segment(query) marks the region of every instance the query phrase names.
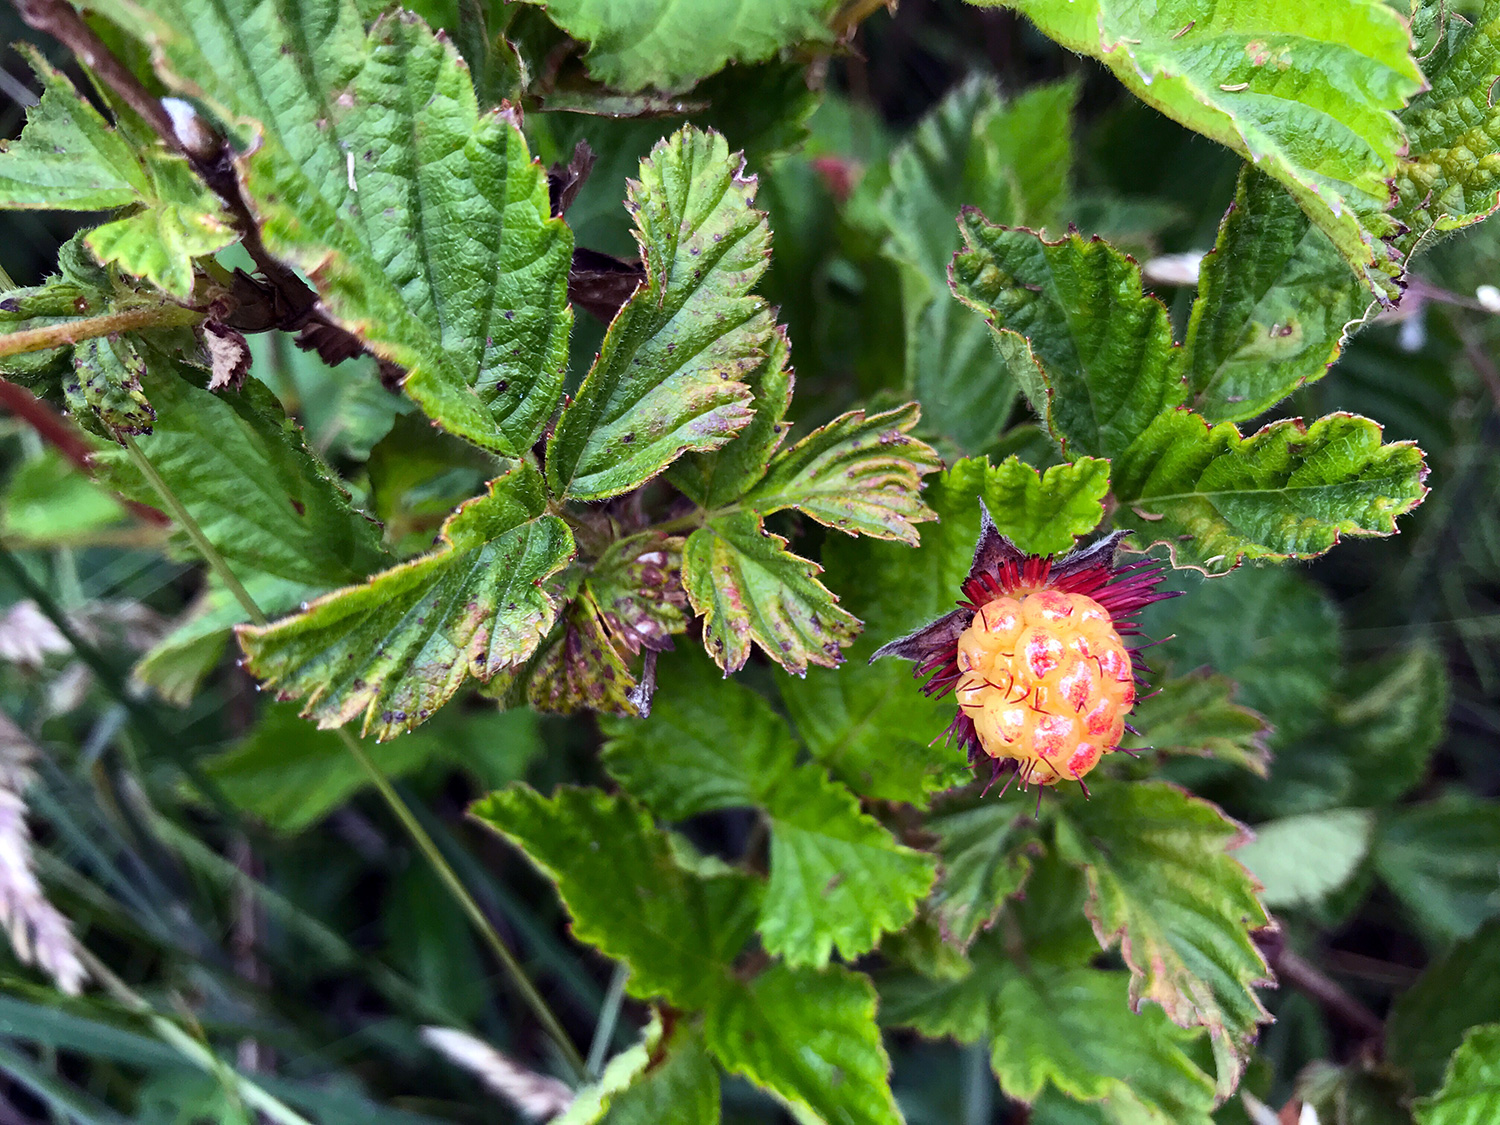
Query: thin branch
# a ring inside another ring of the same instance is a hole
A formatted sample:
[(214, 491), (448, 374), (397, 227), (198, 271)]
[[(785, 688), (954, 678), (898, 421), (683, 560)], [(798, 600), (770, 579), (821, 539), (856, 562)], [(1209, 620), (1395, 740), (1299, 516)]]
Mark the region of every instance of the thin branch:
[(1328, 1015), (1365, 1039), (1377, 1045), (1383, 1042), (1385, 1030), (1383, 1021), (1371, 1010), (1316, 967), (1286, 946), (1284, 936), (1277, 930), (1258, 932), (1254, 938), (1279, 981), (1303, 993), (1322, 1007)]
[(67, 321), (62, 323), (0, 335), (0, 358), (73, 344), (89, 339), (136, 330), (175, 327), (198, 324), (206, 318), (204, 312), (173, 303), (165, 303), (98, 316)]

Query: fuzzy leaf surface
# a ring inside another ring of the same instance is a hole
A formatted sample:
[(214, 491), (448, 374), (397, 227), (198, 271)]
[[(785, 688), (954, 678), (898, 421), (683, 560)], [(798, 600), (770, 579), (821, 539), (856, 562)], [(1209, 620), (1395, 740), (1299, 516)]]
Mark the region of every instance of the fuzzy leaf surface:
[(449, 698), (470, 674), (485, 681), (529, 658), (552, 627), (560, 606), (543, 584), (573, 559), (574, 544), (566, 523), (547, 512), (543, 483), (536, 470), (524, 465), (491, 482), (488, 492), (464, 504), (444, 525), (440, 545), (429, 554), (318, 599), (306, 611), (269, 626), (239, 630), (253, 672), (282, 697), (304, 699), (303, 714), (327, 729), (359, 718), (362, 733), (387, 738), (418, 725)]
[(787, 671), (803, 675), (810, 664), (833, 668), (843, 660), (841, 649), (852, 641), (860, 624), (814, 576), (821, 570), (817, 565), (785, 550), (786, 540), (765, 530), (757, 513), (744, 511), (713, 519), (690, 535), (683, 554), (683, 584), (694, 610), (704, 617), (704, 645), (726, 674), (740, 669), (748, 659), (752, 640)]
[(146, 361), (128, 335), (113, 338), (95, 337), (81, 342), (73, 348), (73, 373), (64, 379), (64, 395), (70, 411), (89, 429), (96, 429), (117, 442), (119, 434), (143, 435), (150, 432), (156, 416), (142, 389), (142, 381), (146, 374)]
[(837, 0), (768, 0), (759, 4), (744, 0), (701, 0), (687, 5), (661, 0), (546, 0), (547, 15), (573, 38), (590, 44), (584, 60), (592, 77), (627, 94), (652, 89), (673, 92), (684, 90), (733, 62), (758, 62), (797, 45), (830, 41), (829, 21), (838, 7)]
[[(142, 385), (157, 414), (152, 433), (136, 439), (145, 455), (235, 572), (254, 572), (322, 589), (338, 583), (358, 581), (387, 562), (376, 525), (354, 508), (343, 488), (304, 443), (301, 430), (262, 384), (250, 380), (240, 392), (216, 395), (201, 387), (201, 372), (155, 356), (141, 372)], [(132, 500), (160, 507), (162, 499), (121, 449), (108, 449), (94, 456), (110, 484)]]
[(1209, 573), (1224, 573), (1244, 558), (1310, 558), (1327, 552), (1344, 535), (1393, 535), (1397, 518), (1413, 509), (1425, 497), (1423, 452), (1410, 442), (1381, 443), (1381, 428), (1369, 419), (1349, 414), (1333, 414), (1307, 425), (1298, 419), (1278, 421), (1245, 438), (1230, 422), (1212, 426), (1189, 411), (1162, 414), (1113, 465), (1114, 494), (1122, 503), (1121, 524), (1136, 529), (1143, 543), (1169, 543), (1179, 564), (1198, 567)]
[(444, 428), (499, 455), (516, 456), (532, 445), (551, 416), (561, 390), (571, 318), (565, 296), (573, 240), (562, 220), (552, 218), (545, 171), (532, 160), (515, 115), (498, 110), (481, 113), (468, 70), (454, 46), (408, 12), (378, 19), (368, 33), (354, 0), (321, 0), (274, 6), (255, 0), (164, 0), (145, 5), (132, 0), (105, 0), (99, 8), (152, 47), (158, 74), (172, 90), (197, 99), (260, 144), (242, 146), (237, 162), (268, 249), (309, 276), (331, 316), (384, 358), (408, 369), (404, 389)]
[(1143, 732), (1139, 742), (1159, 751), (1206, 756), (1239, 766), (1261, 777), (1267, 776), (1272, 758), (1266, 740), (1272, 729), (1262, 715), (1234, 701), (1236, 684), (1226, 676), (1199, 672), (1163, 681), (1151, 696), (1137, 704), (1133, 724)]
[(928, 829), (937, 835), (941, 874), (932, 896), (933, 912), (945, 939), (966, 947), (994, 921), (1006, 899), (1020, 890), (1031, 868), (1031, 856), (1036, 839), (1025, 816), (997, 801), (936, 815), (928, 821)]
[(1044, 33), (1067, 48), (1097, 58), (1142, 100), (1188, 127), (1232, 148), (1282, 183), (1371, 288), (1395, 294), (1391, 279), (1397, 271), (1382, 242), (1396, 230), (1386, 210), (1403, 136), (1394, 113), (1423, 86), (1422, 75), (1411, 56), (1407, 28), (1395, 10), (1377, 0), (1333, 0), (1311, 7), (1288, 0), (1251, 5), (1204, 5), (1193, 0), (1172, 0), (1145, 8), (1126, 0), (999, 0), (1031, 18)]
[(631, 183), (627, 205), (633, 214), (648, 279), (613, 319), (597, 357), (573, 401), (564, 408), (548, 448), (547, 469), (552, 491), (585, 501), (622, 494), (652, 478), (685, 451), (707, 451), (721, 446), (751, 421), (749, 379), (775, 347), (775, 327), (764, 301), (749, 294), (766, 267), (771, 239), (765, 215), (752, 207), (756, 185), (720, 134), (685, 128), (659, 143), (640, 165), (640, 181)]
[(1472, 1027), (1451, 1059), (1443, 1085), (1436, 1094), (1417, 1103), (1413, 1110), (1417, 1125), (1484, 1125), (1500, 1117), (1500, 1023)]
[(22, 136), (0, 150), (0, 208), (17, 209), (108, 211), (129, 207), (132, 211), (87, 233), (85, 242), (102, 263), (117, 263), (124, 270), (177, 297), (187, 298), (193, 290), (192, 258), (218, 251), (236, 239), (218, 200), (195, 178), (184, 158), (168, 151), (157, 141), (141, 146), (108, 123), (61, 72), (50, 66), (39, 52), (25, 52), (43, 85), (42, 98), (28, 113)]
[(1138, 1011), (1145, 1000), (1155, 1001), (1179, 1027), (1205, 1026), (1213, 1036), (1220, 1094), (1226, 1094), (1236, 1086), (1249, 1041), (1268, 1016), (1252, 988), (1270, 977), (1266, 964), (1249, 933), (1269, 923), (1249, 873), (1226, 851), (1242, 838), (1243, 830), (1214, 807), (1164, 782), (1104, 785), (1091, 801), (1073, 803), (1058, 823), (1058, 848), (1063, 859), (1085, 871), (1090, 895), (1088, 914), (1102, 947), (1109, 948), (1118, 940), (1131, 973), (1130, 1002)]
[(1211, 422), (1248, 420), (1261, 414), (1301, 386), (1321, 378), (1341, 350), (1346, 329), (1361, 318), (1371, 299), (1350, 276), (1347, 264), (1320, 228), (1314, 226), (1280, 184), (1258, 169), (1248, 165), (1242, 170), (1233, 207), (1224, 218), (1214, 250), (1204, 260), (1184, 346), (1194, 408)]
[(883, 1023), (913, 1027), (926, 1036), (949, 1036), (963, 1043), (990, 1039), (992, 1068), (1007, 1096), (1032, 1104), (1050, 1087), (1080, 1101), (1100, 1104), (1105, 1120), (1122, 1125), (1208, 1125), (1215, 1100), (1213, 1081), (1194, 1064), (1187, 1051), (1194, 1035), (1172, 1025), (1158, 1009), (1145, 1009), (1138, 1016), (1130, 1011), (1126, 974), (1033, 961), (1028, 971), (1015, 963), (992, 937), (975, 944), (973, 972), (957, 980), (936, 980), (909, 973), (892, 974), (881, 981)]
[(916, 523), (933, 517), (920, 498), (921, 477), (942, 467), (941, 459), (928, 445), (909, 436), (921, 413), (914, 402), (887, 412), (867, 416), (861, 409), (838, 417), (774, 458), (764, 479), (745, 497), (744, 504), (763, 515), (793, 507), (825, 525), (852, 534), (899, 540), (914, 546), (918, 541)]
[(1025, 552), (1041, 555), (1055, 555), (1074, 549), (1077, 538), (1094, 530), (1103, 520), (1103, 500), (1109, 491), (1109, 463), (1101, 458), (1083, 457), (1073, 462), (1049, 467), (1043, 474), (1013, 455), (995, 467), (982, 462), (971, 462), (983, 467), (982, 495), (997, 527)]
[(966, 248), (954, 258), (951, 276), (955, 295), (982, 315), (993, 329), (1001, 356), (1034, 409), (1069, 458), (1086, 455), (1114, 458), (1127, 449), (1158, 415), (1185, 401), (1186, 389), (1167, 311), (1162, 302), (1144, 293), (1139, 265), (1107, 243), (1072, 234), (1052, 244), (1031, 232), (995, 226), (975, 211), (965, 210), (960, 219)]

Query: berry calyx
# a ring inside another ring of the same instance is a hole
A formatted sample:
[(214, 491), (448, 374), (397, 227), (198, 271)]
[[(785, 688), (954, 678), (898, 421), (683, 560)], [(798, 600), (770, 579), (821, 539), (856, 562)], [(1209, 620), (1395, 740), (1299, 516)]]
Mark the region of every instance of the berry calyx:
[(995, 598), (980, 606), (957, 642), (958, 683), (955, 693), (960, 710), (970, 720), (982, 751), (997, 761), (1014, 760), (1021, 783), (1047, 785), (1079, 780), (1096, 766), (1104, 754), (1118, 747), (1136, 693), (1130, 653), (1106, 608), (1086, 595), (1051, 588)]

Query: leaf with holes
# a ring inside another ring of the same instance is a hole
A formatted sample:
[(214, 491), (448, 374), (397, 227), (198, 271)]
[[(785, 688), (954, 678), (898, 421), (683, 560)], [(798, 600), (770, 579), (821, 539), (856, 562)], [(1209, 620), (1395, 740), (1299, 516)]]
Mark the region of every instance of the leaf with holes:
[(387, 738), (418, 725), (453, 694), (470, 674), (485, 681), (529, 658), (555, 622), (560, 607), (544, 583), (572, 560), (575, 545), (565, 522), (547, 513), (543, 482), (537, 470), (524, 465), (491, 482), (488, 492), (464, 504), (444, 525), (440, 544), (432, 553), (378, 574), (367, 582), (324, 595), (303, 612), (270, 626), (239, 629), (251, 670), (281, 697), (304, 699), (303, 714), (327, 729), (359, 718), (362, 732)]
[(571, 317), (565, 296), (573, 242), (565, 223), (552, 217), (546, 175), (529, 153), (514, 111), (480, 111), (467, 68), (454, 46), (408, 12), (387, 14), (366, 31), (355, 0), (318, 0), (270, 8), (254, 0), (152, 0), (104, 0), (99, 9), (150, 46), (158, 74), (169, 87), (201, 102), (242, 135), (236, 165), (268, 250), (309, 276), (330, 315), (380, 356), (407, 369), (404, 390), (449, 431), (504, 457), (528, 451), (555, 410), (562, 386)]
[(766, 267), (771, 240), (765, 216), (751, 206), (756, 184), (719, 134), (685, 128), (652, 148), (628, 194), (648, 279), (613, 319), (596, 359), (573, 401), (564, 408), (548, 446), (547, 473), (554, 492), (582, 500), (601, 499), (627, 492), (655, 476), (683, 452), (717, 449), (751, 421), (749, 379), (760, 369), (777, 344), (769, 308), (749, 292)]
[(726, 673), (738, 671), (748, 658), (752, 640), (788, 671), (802, 675), (810, 664), (833, 668), (843, 660), (841, 649), (852, 641), (858, 630), (858, 620), (837, 605), (837, 598), (814, 577), (820, 567), (785, 550), (785, 540), (765, 530), (757, 513), (745, 511), (715, 518), (691, 534), (684, 550), (683, 583), (694, 610), (704, 618), (704, 645)]

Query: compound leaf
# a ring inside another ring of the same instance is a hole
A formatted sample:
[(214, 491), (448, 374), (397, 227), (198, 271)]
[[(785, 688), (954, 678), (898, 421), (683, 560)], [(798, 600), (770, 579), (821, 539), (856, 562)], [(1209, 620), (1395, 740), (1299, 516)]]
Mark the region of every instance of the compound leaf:
[(1254, 880), (1226, 850), (1242, 838), (1243, 830), (1212, 805), (1163, 782), (1102, 785), (1091, 801), (1072, 803), (1057, 825), (1059, 855), (1085, 872), (1089, 889), (1088, 914), (1101, 945), (1108, 949), (1118, 939), (1131, 972), (1131, 1002), (1138, 1010), (1143, 1000), (1155, 1001), (1180, 1027), (1205, 1026), (1214, 1039), (1221, 1095), (1233, 1090), (1243, 1066), (1243, 1055), (1259, 1024), (1269, 1018), (1252, 988), (1269, 977), (1265, 961), (1250, 937), (1250, 931), (1267, 925), (1267, 916), (1256, 896)]
[(722, 446), (751, 420), (749, 379), (777, 345), (770, 310), (749, 292), (766, 267), (771, 236), (764, 214), (751, 207), (756, 184), (719, 134), (686, 127), (656, 145), (640, 166), (640, 181), (630, 185), (629, 204), (648, 277), (612, 321), (597, 358), (574, 399), (564, 409), (548, 447), (547, 475), (554, 492), (585, 501), (622, 494), (652, 478), (684, 451), (706, 451)]
[(573, 240), (563, 221), (552, 217), (545, 171), (532, 160), (513, 111), (480, 111), (467, 67), (452, 44), (407, 12), (385, 15), (367, 33), (354, 0), (319, 0), (272, 7), (255, 0), (164, 0), (145, 6), (133, 0), (105, 0), (100, 9), (150, 44), (161, 79), (259, 139), (241, 146), (237, 163), (268, 249), (309, 276), (331, 316), (384, 358), (407, 369), (404, 389), (444, 428), (493, 452), (515, 457), (533, 444), (552, 415), (562, 387), (571, 318), (565, 297)]
[(1162, 414), (1113, 465), (1113, 483), (1123, 525), (1135, 528), (1143, 542), (1171, 545), (1178, 563), (1218, 574), (1231, 569), (1243, 558), (1309, 558), (1325, 553), (1344, 535), (1391, 535), (1397, 518), (1413, 509), (1425, 496), (1423, 452), (1410, 442), (1381, 443), (1381, 428), (1369, 419), (1349, 414), (1333, 414), (1307, 425), (1299, 419), (1278, 421), (1246, 438), (1229, 422), (1213, 426), (1188, 411)]
[(1289, 0), (1274, 0), (1250, 8), (1175, 0), (1145, 8), (1124, 0), (998, 0), (1030, 17), (1046, 35), (1070, 49), (1100, 60), (1138, 97), (1184, 125), (1230, 147), (1280, 181), (1372, 289), (1396, 295), (1392, 279), (1400, 270), (1384, 242), (1398, 228), (1386, 211), (1403, 136), (1394, 112), (1424, 84), (1411, 53), (1407, 28), (1395, 10), (1378, 0), (1330, 0), (1312, 7)]
[(252, 671), (283, 698), (305, 699), (303, 714), (327, 729), (360, 718), (362, 733), (388, 737), (419, 725), (457, 690), (470, 673), (483, 681), (520, 664), (534, 652), (555, 621), (560, 606), (544, 583), (572, 559), (575, 545), (565, 522), (547, 512), (542, 478), (536, 470), (524, 464), (491, 482), (488, 493), (467, 502), (444, 524), (440, 544), (432, 553), (378, 574), (367, 582), (322, 596), (303, 612), (270, 626), (241, 628), (240, 634)]
[(774, 458), (764, 479), (744, 498), (744, 505), (764, 515), (793, 507), (825, 525), (852, 534), (900, 540), (914, 546), (919, 541), (915, 523), (933, 517), (920, 499), (921, 477), (942, 467), (942, 461), (928, 445), (907, 435), (921, 416), (915, 403), (868, 417), (859, 409), (832, 420)]
[(810, 664), (832, 667), (843, 661), (841, 649), (854, 639), (859, 621), (837, 605), (838, 599), (814, 577), (820, 567), (785, 550), (786, 540), (765, 530), (757, 513), (742, 511), (712, 519), (688, 538), (683, 557), (683, 583), (694, 610), (704, 617), (704, 645), (726, 674), (740, 669), (748, 658), (752, 640), (788, 671), (802, 675)]
[(966, 247), (953, 261), (952, 282), (954, 294), (986, 318), (994, 333), (1002, 358), (1033, 407), (1069, 458), (1085, 454), (1113, 458), (1124, 452), (1158, 415), (1184, 401), (1186, 389), (1166, 307), (1143, 292), (1140, 266), (1107, 243), (1073, 234), (1051, 244), (1032, 232), (995, 226), (970, 208), (959, 218)]

